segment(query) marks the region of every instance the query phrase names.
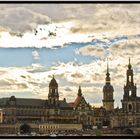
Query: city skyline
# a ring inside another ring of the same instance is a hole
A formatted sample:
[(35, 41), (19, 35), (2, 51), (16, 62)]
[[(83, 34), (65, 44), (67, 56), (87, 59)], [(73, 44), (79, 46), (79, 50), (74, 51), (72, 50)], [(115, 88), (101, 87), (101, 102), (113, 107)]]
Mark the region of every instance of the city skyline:
[(102, 106), (103, 92), (103, 87), (105, 84), (106, 71), (107, 67), (106, 59), (108, 58), (109, 62), (109, 70), (111, 79), (111, 83), (114, 88), (114, 93), (115, 107), (121, 107), (121, 100), (123, 96), (123, 87), (126, 82), (126, 73), (129, 57), (131, 58), (131, 62), (134, 73), (134, 81), (137, 85), (137, 92), (139, 97), (140, 85), (140, 65), (139, 53), (140, 51), (139, 44), (140, 44), (139, 40), (140, 36), (139, 31), (139, 20), (140, 22), (139, 13), (140, 4), (128, 4), (118, 4), (114, 5), (110, 4), (69, 4), (71, 5), (63, 4), (33, 4), (29, 5), (25, 4), (4, 4), (0, 6), (0, 15), (1, 19), (0, 24), (0, 97), (9, 97), (13, 95), (17, 97), (36, 98), (47, 99), (48, 93), (48, 86), (53, 74), (54, 74), (59, 86), (60, 99), (66, 98), (68, 103), (74, 101), (77, 95), (79, 85), (81, 85), (83, 96), (85, 97), (86, 101), (95, 106)]

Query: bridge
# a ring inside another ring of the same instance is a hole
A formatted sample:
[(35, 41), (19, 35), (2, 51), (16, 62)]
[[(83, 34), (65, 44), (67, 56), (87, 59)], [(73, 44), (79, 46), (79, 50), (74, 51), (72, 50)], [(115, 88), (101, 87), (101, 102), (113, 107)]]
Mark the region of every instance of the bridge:
[(127, 134), (131, 134), (136, 136), (140, 136), (140, 127), (132, 127), (130, 128), (125, 128), (124, 127), (123, 132)]

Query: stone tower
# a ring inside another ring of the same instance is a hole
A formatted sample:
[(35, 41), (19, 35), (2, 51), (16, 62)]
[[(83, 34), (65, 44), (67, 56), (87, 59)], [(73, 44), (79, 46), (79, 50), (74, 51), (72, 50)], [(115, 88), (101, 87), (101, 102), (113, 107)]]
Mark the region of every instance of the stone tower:
[(55, 104), (59, 99), (58, 86), (58, 85), (54, 77), (54, 74), (53, 77), (51, 81), (50, 80), (49, 89), (48, 100), (50, 104)]
[(126, 85), (124, 85), (124, 98), (127, 99), (131, 97), (136, 97), (136, 85), (134, 85), (133, 76), (133, 71), (132, 67), (130, 63), (130, 59), (129, 57), (128, 71), (127, 69), (126, 78)]
[(130, 58), (129, 57), (129, 61), (128, 68), (126, 74), (126, 85), (124, 85), (124, 93), (122, 103), (123, 112), (136, 112), (136, 96), (137, 98), (136, 92), (137, 88), (136, 87), (136, 83), (134, 86), (133, 74), (133, 70), (130, 62)]
[(103, 88), (103, 101), (102, 99), (103, 103), (103, 107), (108, 111), (110, 111), (114, 109), (114, 102), (113, 95), (114, 89), (110, 82), (111, 79), (110, 76), (108, 64), (108, 58), (107, 60), (107, 68), (106, 79), (106, 83)]

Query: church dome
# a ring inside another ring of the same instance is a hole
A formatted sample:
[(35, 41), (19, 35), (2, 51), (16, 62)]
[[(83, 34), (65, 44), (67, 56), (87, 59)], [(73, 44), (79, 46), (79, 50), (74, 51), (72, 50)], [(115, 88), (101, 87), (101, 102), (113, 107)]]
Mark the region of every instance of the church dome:
[(114, 89), (112, 85), (108, 84), (106, 84), (103, 88), (103, 92), (114, 92)]
[(16, 100), (15, 96), (12, 96), (8, 99), (11, 101), (16, 101)]
[(53, 77), (51, 81), (50, 82), (49, 87), (58, 87), (58, 85), (54, 77)]

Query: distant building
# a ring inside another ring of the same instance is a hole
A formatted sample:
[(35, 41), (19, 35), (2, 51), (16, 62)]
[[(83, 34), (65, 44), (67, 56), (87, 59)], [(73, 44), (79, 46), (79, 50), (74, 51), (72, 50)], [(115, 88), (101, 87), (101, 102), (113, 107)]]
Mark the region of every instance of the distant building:
[(70, 104), (77, 113), (78, 124), (79, 123), (83, 124), (83, 127), (87, 128), (92, 126), (93, 125), (92, 118), (94, 112), (93, 111), (90, 105), (88, 104), (90, 103), (87, 103), (83, 95), (82, 96), (82, 91), (80, 85), (79, 88), (78, 92), (77, 97), (73, 103), (70, 103)]
[(98, 128), (102, 128), (104, 126), (108, 126), (109, 128), (110, 124), (110, 112), (108, 112), (105, 108), (101, 107), (93, 107), (94, 113), (93, 118), (92, 116), (93, 126), (96, 126)]
[(107, 68), (106, 79), (106, 83), (104, 87), (103, 88), (103, 107), (108, 111), (112, 111), (114, 108), (114, 102), (113, 95), (114, 89), (112, 85), (111, 84), (111, 80), (109, 71), (108, 62), (107, 60)]
[(114, 108), (114, 101), (113, 97), (114, 89), (111, 84), (111, 80), (109, 70), (108, 61), (107, 64), (106, 82), (103, 88), (103, 106), (98, 108), (97, 107), (93, 107), (88, 103), (83, 95), (82, 90), (80, 85), (79, 87), (77, 96), (74, 102), (68, 103), (65, 98), (62, 100), (59, 99), (59, 95), (58, 84), (54, 77), (54, 75), (49, 84), (49, 88), (48, 99), (43, 99), (45, 100), (39, 99), (21, 98), (17, 98), (14, 96), (7, 98), (0, 98), (0, 133), (11, 133), (26, 132), (47, 133), (59, 131), (63, 130), (68, 131), (86, 129), (99, 128), (121, 128), (136, 127), (140, 127), (140, 97), (138, 97), (136, 92), (137, 88), (133, 78), (133, 70), (129, 59), (126, 81), (126, 85), (124, 85), (124, 93), (122, 101), (121, 99), (122, 104), (122, 108)]
[(130, 62), (130, 58), (129, 57), (129, 62), (127, 71), (126, 76), (126, 85), (124, 85), (124, 93), (122, 101), (121, 99), (122, 104), (122, 108), (120, 109), (114, 110), (112, 115), (111, 124), (112, 127), (140, 127), (140, 97), (137, 96), (137, 91), (136, 93), (137, 88), (135, 83), (134, 85), (133, 72), (133, 70)]
[[(20, 129), (15, 129), (15, 127), (11, 125), (15, 125), (22, 128), (23, 125), (33, 128), (34, 124), (39, 124), (35, 126), (39, 128), (36, 128), (36, 132), (40, 128), (41, 132), (45, 132), (47, 131), (42, 129), (50, 128), (45, 124), (51, 124), (53, 125), (48, 125), (54, 129), (56, 125), (56, 129), (58, 126), (65, 126), (67, 125), (73, 127), (79, 129), (81, 124), (82, 127), (87, 127), (92, 125), (91, 115), (92, 116), (91, 110), (91, 106), (86, 102), (84, 97), (82, 95), (81, 87), (79, 87), (78, 94), (78, 95), (74, 103), (72, 104), (67, 103), (65, 97), (63, 100), (59, 100), (59, 98), (58, 85), (53, 75), (53, 77), (49, 84), (49, 89), (48, 100), (37, 99), (21, 98), (17, 98), (14, 96), (9, 97), (11, 98), (1, 98), (0, 101), (0, 109), (1, 107), (0, 114), (0, 132), (6, 132), (2, 128), (5, 126), (12, 128), (7, 131), (10, 132), (14, 132), (14, 130), (18, 130)], [(66, 125), (58, 125), (59, 124), (64, 124)], [(77, 124), (78, 125), (73, 125), (73, 124)], [(68, 129), (67, 126), (66, 129)]]

